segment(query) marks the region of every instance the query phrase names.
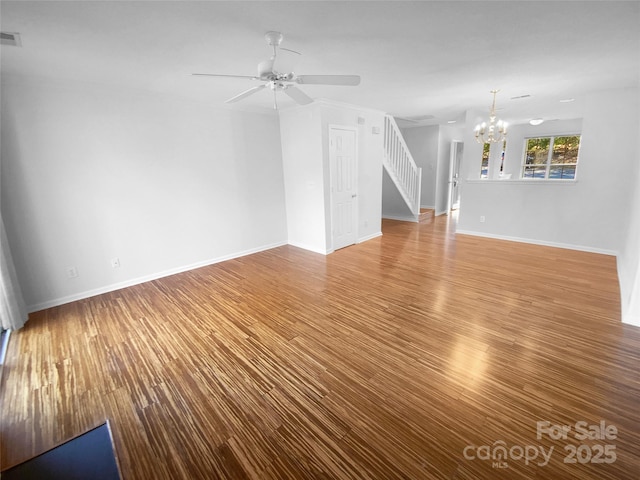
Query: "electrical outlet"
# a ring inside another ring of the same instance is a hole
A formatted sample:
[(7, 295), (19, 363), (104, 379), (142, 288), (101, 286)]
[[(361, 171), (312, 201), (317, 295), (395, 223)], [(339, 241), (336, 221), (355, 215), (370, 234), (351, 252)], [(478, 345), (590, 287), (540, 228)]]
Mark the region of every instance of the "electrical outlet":
[(111, 264), (112, 268), (119, 268), (120, 266), (120, 261), (118, 257), (115, 257), (111, 259)]
[(485, 222), (485, 216), (483, 215), (484, 216), (480, 216), (480, 222), (483, 223)]
[(66, 269), (67, 278), (71, 279), (73, 278), (77, 278), (79, 275), (76, 267), (72, 266), (67, 266)]

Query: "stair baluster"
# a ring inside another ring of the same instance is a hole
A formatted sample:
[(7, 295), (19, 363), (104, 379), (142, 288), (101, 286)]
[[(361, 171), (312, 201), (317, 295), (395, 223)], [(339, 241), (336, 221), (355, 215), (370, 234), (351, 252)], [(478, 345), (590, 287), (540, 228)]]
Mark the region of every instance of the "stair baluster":
[(420, 213), (420, 194), (422, 169), (417, 166), (405, 142), (394, 118), (390, 115), (386, 115), (384, 125), (384, 159), (383, 164), (390, 177), (417, 221)]

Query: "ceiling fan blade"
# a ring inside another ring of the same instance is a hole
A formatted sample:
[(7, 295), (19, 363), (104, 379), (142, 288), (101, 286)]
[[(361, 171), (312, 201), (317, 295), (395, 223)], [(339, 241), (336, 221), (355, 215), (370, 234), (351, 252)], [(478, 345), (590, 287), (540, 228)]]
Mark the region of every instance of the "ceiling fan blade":
[(284, 93), (286, 94), (300, 105), (304, 105), (312, 103), (314, 100), (296, 87), (291, 85), (284, 89)]
[(330, 85), (355, 86), (360, 84), (360, 76), (356, 75), (298, 75), (295, 80), (298, 84), (307, 84)]
[(267, 86), (265, 85), (260, 85), (255, 87), (254, 87), (243, 92), (227, 100), (225, 103), (232, 103), (236, 102), (253, 94), (265, 88)]
[(239, 78), (245, 78), (254, 80), (258, 80), (259, 78), (255, 76), (247, 75), (235, 75), (219, 74), (197, 73), (192, 73), (192, 76), (207, 76), (218, 77)]
[(298, 55), (302, 55), (301, 53), (291, 49), (282, 47), (279, 47), (279, 50), (282, 50), (294, 53)]

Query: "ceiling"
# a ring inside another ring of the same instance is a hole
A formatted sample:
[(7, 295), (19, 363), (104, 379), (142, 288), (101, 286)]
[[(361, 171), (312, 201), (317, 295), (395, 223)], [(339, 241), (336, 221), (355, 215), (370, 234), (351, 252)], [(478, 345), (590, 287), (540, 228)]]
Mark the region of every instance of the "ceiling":
[[(3, 74), (27, 75), (153, 91), (222, 106), (225, 100), (257, 84), (251, 80), (198, 77), (189, 75), (194, 72), (255, 75), (257, 64), (271, 54), (263, 36), (266, 31), (277, 30), (286, 35), (282, 46), (302, 52), (295, 71), (300, 74), (359, 74), (363, 80), (358, 87), (300, 86), (308, 95), (378, 109), (400, 117), (424, 117), (421, 121), (404, 125), (442, 124), (452, 120), (463, 120), (466, 109), (486, 112), (491, 102), (490, 90), (498, 89), (499, 116), (510, 123), (521, 123), (535, 116), (549, 119), (581, 117), (585, 94), (594, 90), (638, 86), (640, 67), (640, 2), (600, 1), (575, 2), (477, 1), (420, 2), (380, 1), (221, 2), (217, 1), (12, 2), (3, 0), (0, 5), (2, 32), (20, 32), (22, 47), (2, 46), (1, 66)], [(272, 98), (266, 89), (227, 108), (272, 111)], [(280, 109), (296, 105), (287, 96), (279, 95)], [(573, 97), (575, 102), (558, 102)]]

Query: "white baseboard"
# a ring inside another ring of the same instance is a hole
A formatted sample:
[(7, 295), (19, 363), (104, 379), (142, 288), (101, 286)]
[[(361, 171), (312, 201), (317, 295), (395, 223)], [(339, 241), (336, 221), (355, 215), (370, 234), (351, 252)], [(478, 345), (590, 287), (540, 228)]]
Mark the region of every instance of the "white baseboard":
[[(324, 255), (328, 255), (336, 251), (332, 248), (324, 251), (315, 247), (312, 247), (308, 245), (295, 242), (289, 242), (289, 245), (309, 251), (320, 254)], [(356, 244), (362, 243), (371, 239), (376, 238), (382, 235), (381, 231), (372, 234), (365, 237), (359, 238), (356, 240)]]
[(508, 236), (496, 234), (458, 229), (455, 234), (460, 234), (490, 238), (539, 245), (587, 252), (607, 255), (618, 256), (616, 251), (586, 246), (553, 242), (551, 242), (540, 240), (517, 237)]
[[(625, 302), (625, 296), (621, 297), (622, 309), (622, 323), (639, 327), (640, 327), (640, 278), (636, 280), (628, 299)], [(622, 291), (623, 284), (621, 284), (620, 286)]]
[(263, 246), (203, 261), (180, 267), (179, 267), (121, 282), (63, 297), (58, 298), (28, 306), (28, 312), (30, 313), (99, 295), (107, 293), (176, 274), (233, 259), (276, 248), (287, 244), (285, 241)]
[(622, 316), (622, 323), (629, 325), (635, 326), (636, 327), (640, 327), (640, 317), (627, 314)]
[(287, 243), (292, 246), (323, 255), (327, 255), (333, 252), (333, 250), (323, 250), (316, 247), (297, 242), (291, 242), (291, 241)]
[(382, 236), (382, 232), (377, 232), (361, 238), (360, 237), (357, 241), (357, 243), (362, 243), (375, 238)]
[(405, 221), (409, 222), (418, 223), (418, 219), (417, 219), (413, 217), (404, 216), (384, 215), (383, 213), (382, 218), (387, 219), (401, 221)]

